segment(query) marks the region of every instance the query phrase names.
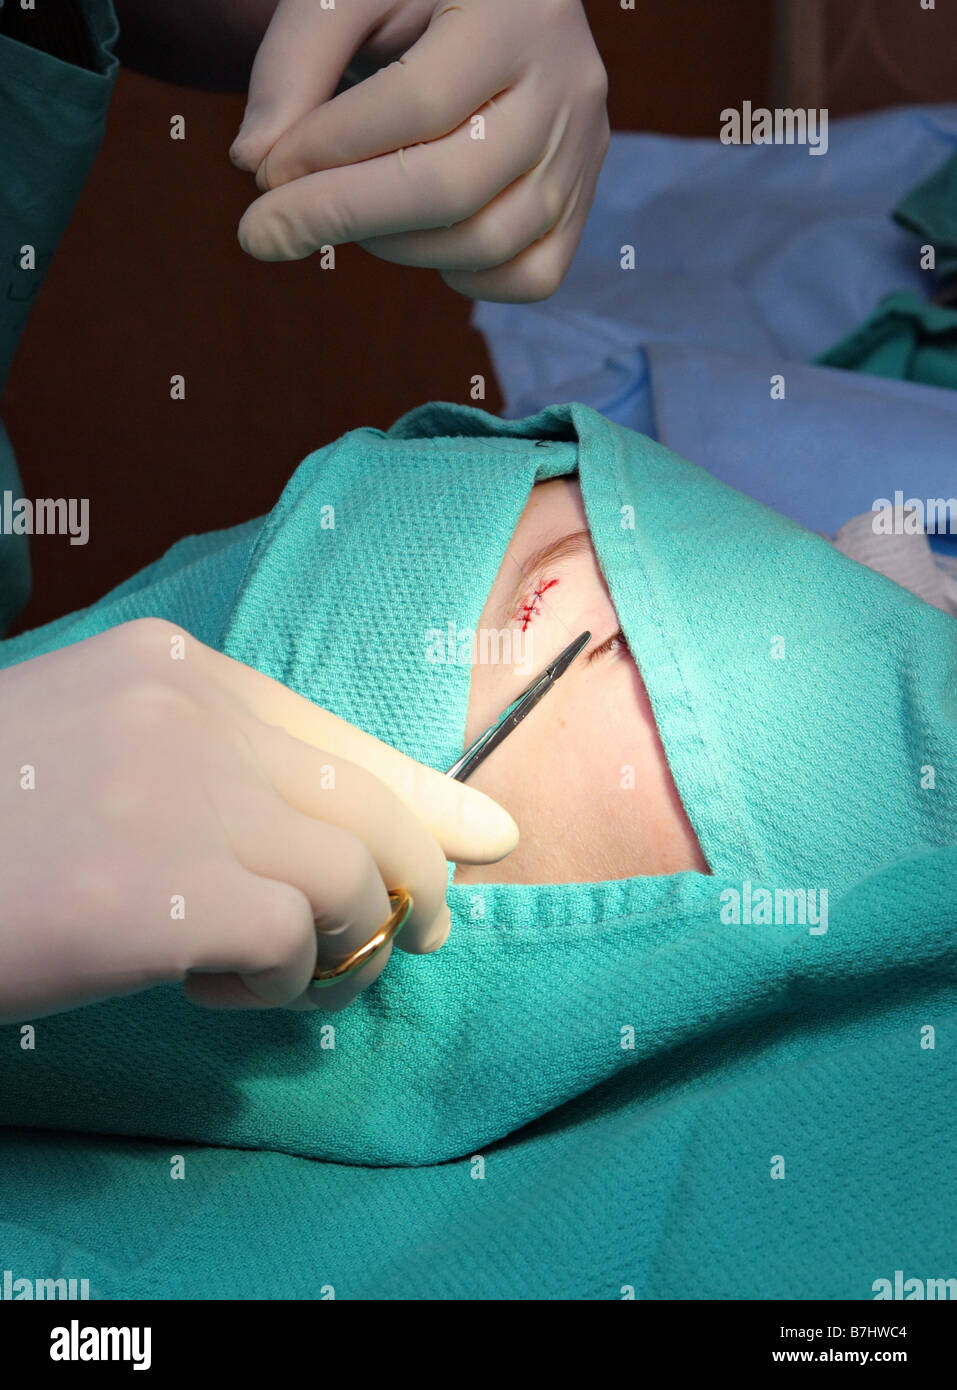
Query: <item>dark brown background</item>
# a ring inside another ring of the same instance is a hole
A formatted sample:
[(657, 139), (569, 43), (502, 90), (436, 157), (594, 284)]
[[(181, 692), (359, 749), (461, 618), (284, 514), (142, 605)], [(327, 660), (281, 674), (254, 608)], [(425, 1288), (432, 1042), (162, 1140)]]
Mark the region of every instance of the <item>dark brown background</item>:
[[(124, 70), (118, 82), (104, 146), (31, 319), (2, 405), (28, 496), (69, 495), (91, 497), (91, 540), (87, 547), (70, 547), (60, 537), (33, 542), (34, 595), (19, 627), (28, 627), (90, 602), (186, 534), (234, 524), (269, 508), (303, 454), (359, 424), (387, 427), (401, 413), (429, 399), (467, 400), (468, 378), (481, 371), (491, 383), (486, 409), (501, 406), (484, 342), (469, 326), (470, 304), (447, 289), (437, 274), (384, 264), (354, 247), (338, 248), (336, 272), (321, 272), (315, 262), (263, 266), (242, 255), (234, 228), (255, 189), (228, 163), (227, 150), (241, 119), (243, 97), (187, 91)], [(957, 99), (957, 6), (925, 14), (913, 0), (756, 0), (638, 0), (636, 11), (623, 11), (616, 0), (587, 0), (588, 15), (609, 73), (612, 127), (715, 136), (721, 109), (744, 100), (828, 106), (832, 116), (888, 103)], [(187, 401), (169, 400), (169, 377), (178, 372), (187, 378)], [(172, 114), (186, 117), (186, 142), (169, 140)]]

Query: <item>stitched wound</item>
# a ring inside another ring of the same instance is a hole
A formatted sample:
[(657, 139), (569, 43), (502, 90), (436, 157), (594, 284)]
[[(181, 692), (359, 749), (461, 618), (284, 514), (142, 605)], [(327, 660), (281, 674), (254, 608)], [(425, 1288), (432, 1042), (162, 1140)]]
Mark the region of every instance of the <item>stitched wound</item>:
[(541, 613), (539, 602), (545, 592), (559, 582), (557, 578), (550, 580), (541, 587), (535, 590), (530, 601), (523, 603), (515, 618), (522, 622), (522, 633), (526, 631), (533, 617)]

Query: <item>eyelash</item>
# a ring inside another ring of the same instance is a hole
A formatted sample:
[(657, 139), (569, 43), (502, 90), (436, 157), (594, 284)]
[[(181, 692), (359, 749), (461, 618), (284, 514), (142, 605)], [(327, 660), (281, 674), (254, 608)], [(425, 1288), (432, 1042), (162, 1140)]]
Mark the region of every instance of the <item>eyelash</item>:
[(616, 649), (616, 644), (620, 644), (621, 649), (628, 654), (628, 647), (623, 632), (619, 629), (615, 634), (590, 653), (588, 659), (590, 663), (606, 655), (613, 653)]

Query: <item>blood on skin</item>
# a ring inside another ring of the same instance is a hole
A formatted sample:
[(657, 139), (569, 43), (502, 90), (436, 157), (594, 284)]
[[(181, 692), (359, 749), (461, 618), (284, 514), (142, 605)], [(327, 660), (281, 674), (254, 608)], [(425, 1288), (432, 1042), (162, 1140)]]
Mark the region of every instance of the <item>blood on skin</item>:
[(538, 615), (541, 611), (539, 603), (544, 593), (559, 582), (557, 578), (553, 578), (540, 587), (535, 589), (529, 601), (523, 603), (519, 611), (515, 616), (516, 620), (522, 623), (521, 632), (526, 631), (534, 616)]

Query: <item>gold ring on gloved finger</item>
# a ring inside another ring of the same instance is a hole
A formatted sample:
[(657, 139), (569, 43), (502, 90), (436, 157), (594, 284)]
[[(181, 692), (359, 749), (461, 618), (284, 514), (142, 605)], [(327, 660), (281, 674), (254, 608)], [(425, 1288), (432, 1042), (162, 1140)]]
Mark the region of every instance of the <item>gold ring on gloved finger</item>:
[(310, 985), (310, 989), (321, 989), (337, 983), (352, 974), (371, 959), (390, 941), (394, 939), (405, 924), (412, 909), (413, 901), (411, 893), (404, 888), (389, 892), (390, 905), (393, 910), (388, 920), (373, 937), (335, 965), (322, 967), (318, 963)]

